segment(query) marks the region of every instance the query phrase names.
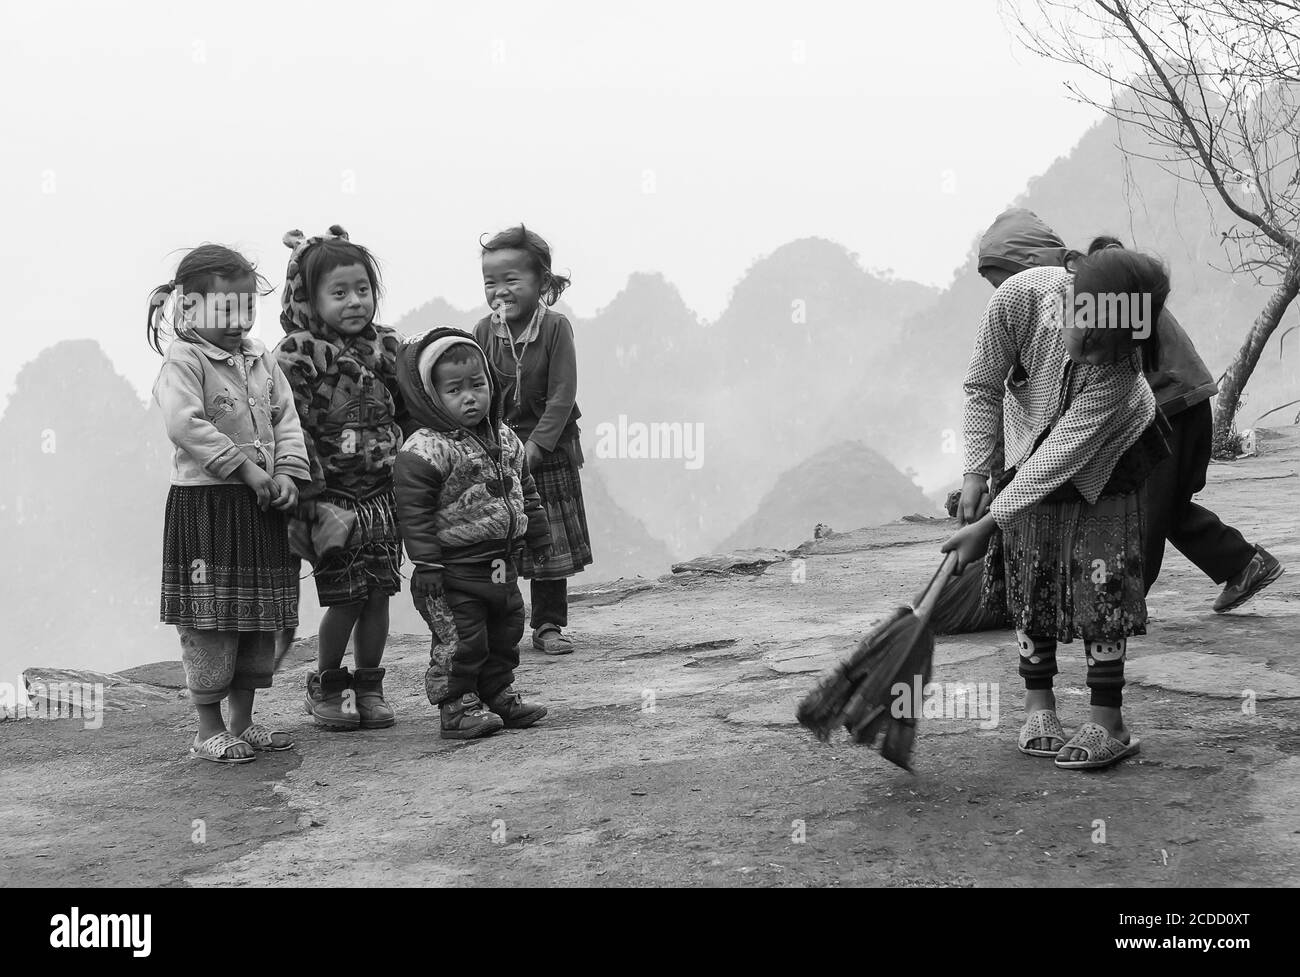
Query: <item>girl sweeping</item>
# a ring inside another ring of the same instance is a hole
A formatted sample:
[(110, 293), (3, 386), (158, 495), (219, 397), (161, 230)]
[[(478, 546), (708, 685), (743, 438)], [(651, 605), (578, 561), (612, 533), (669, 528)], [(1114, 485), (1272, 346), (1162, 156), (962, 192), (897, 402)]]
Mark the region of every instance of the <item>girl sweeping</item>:
[[(1077, 260), (1072, 271), (1051, 267), (1019, 273), (1000, 286), (985, 312), (965, 382), (966, 495), (978, 499), (997, 455), (1004, 453), (1007, 466), (988, 513), (958, 531), (942, 548), (959, 552), (959, 569), (982, 557), (994, 528), (1002, 529), (1006, 566), (1006, 602), (1020, 646), (1020, 675), (1025, 679), (1027, 720), (1018, 737), (1019, 750), (1032, 756), (1051, 756), (1062, 769), (1103, 768), (1139, 751), (1139, 741), (1125, 726), (1121, 712), (1127, 637), (1146, 632), (1142, 553), (1142, 480), (1167, 449), (1152, 394), (1143, 374), (1142, 354), (1155, 359), (1154, 327), (1169, 291), (1168, 275), (1156, 260), (1138, 253), (1112, 250)], [(1058, 641), (1071, 642), (1077, 636), (1085, 642), (1092, 715), (1069, 740), (1058, 718), (1052, 689)]]
[(567, 626), (567, 579), (592, 562), (579, 474), (584, 459), (579, 444), (576, 356), (572, 327), (565, 316), (549, 309), (569, 285), (569, 279), (552, 271), (550, 246), (536, 233), (521, 225), (500, 232), (482, 246), (482, 267), (485, 295), (493, 314), (474, 325), (474, 339), (486, 351), (503, 399), (505, 421), (525, 443), (526, 458), (546, 513), (553, 545), (545, 565), (537, 565), (525, 549), (520, 573), (530, 579), (532, 641), (535, 648), (550, 655), (572, 653), (574, 644), (561, 630)]
[[(200, 724), (190, 755), (217, 763), (240, 764), (254, 760), (254, 750), (285, 750), (293, 746), (288, 735), (253, 720), (255, 691), (272, 685), (275, 632), (297, 625), (298, 581), (287, 538), (285, 512), (298, 504), (298, 483), (311, 480), (302, 433), (287, 379), (263, 344), (250, 336), (258, 295), (267, 291), (267, 283), (241, 254), (219, 245), (203, 245), (185, 255), (173, 280), (155, 288), (149, 298), (147, 333), (151, 347), (165, 357), (153, 390), (174, 447), (170, 488), (165, 517), (161, 620), (179, 628), (187, 686)], [(221, 700), (229, 699), (229, 729), (222, 717)], [(163, 352), (162, 340), (169, 332), (174, 339)]]
[[(277, 357), (289, 380), (303, 428), (312, 475), (298, 515), (309, 522), (316, 518), (316, 503), (327, 503), (356, 514), (356, 529), (345, 549), (317, 561), (314, 571), (319, 601), (326, 611), (319, 628), (317, 669), (308, 676), (304, 707), (317, 726), (338, 731), (392, 727), (396, 716), (384, 696), (382, 659), (389, 628), (389, 598), (400, 590), (401, 541), (398, 534), (392, 473), (407, 416), (395, 378), (400, 337), (393, 329), (375, 323), (380, 282), (376, 261), (367, 249), (351, 242), (343, 228), (334, 225), (325, 236), (305, 238), (299, 230), (286, 233), (284, 243), (292, 249), (282, 299), (281, 324), (286, 334), (277, 348)], [(355, 631), (354, 672), (342, 665), (347, 643)]]

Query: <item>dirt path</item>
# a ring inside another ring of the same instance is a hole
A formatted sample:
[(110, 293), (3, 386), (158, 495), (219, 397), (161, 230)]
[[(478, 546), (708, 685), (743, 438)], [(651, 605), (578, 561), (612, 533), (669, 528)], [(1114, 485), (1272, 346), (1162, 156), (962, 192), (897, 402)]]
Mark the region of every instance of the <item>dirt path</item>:
[[(1292, 427), (1266, 443), (1267, 456), (1213, 468), (1205, 500), (1294, 569), (1252, 605), (1225, 618), (1209, 612), (1216, 588), (1172, 550), (1152, 599), (1152, 634), (1131, 644), (1129, 717), (1144, 742), (1142, 759), (1101, 774), (1070, 774), (1016, 753), (1020, 689), (1008, 633), (939, 638), (935, 682), (998, 683), (998, 726), (966, 718), (923, 721), (917, 747), (918, 775), (909, 777), (858, 746), (816, 743), (793, 723), (793, 705), (823, 667), (850, 647), (873, 615), (904, 599), (933, 568), (946, 524), (904, 523), (821, 541), (807, 557), (801, 583), (787, 560), (755, 575), (686, 575), (634, 592), (597, 593), (574, 605), (571, 617), (579, 654), (553, 660), (526, 650), (517, 685), (553, 710), (541, 726), (463, 745), (442, 741), (421, 685), (428, 638), (395, 635), (386, 662), (399, 724), (387, 731), (327, 735), (307, 725), (299, 703), (309, 641), (260, 702), (259, 714), (293, 730), (299, 749), (228, 769), (183, 758), (194, 724), (179, 692), (164, 704), (110, 714), (98, 731), (71, 720), (1, 724), (0, 817), (7, 838), (0, 883), (241, 885), (638, 884), (795, 885), (1295, 885), (1300, 879), (1300, 456), (1300, 431)], [(1062, 645), (1058, 691), (1067, 728), (1086, 715), (1082, 654)]]

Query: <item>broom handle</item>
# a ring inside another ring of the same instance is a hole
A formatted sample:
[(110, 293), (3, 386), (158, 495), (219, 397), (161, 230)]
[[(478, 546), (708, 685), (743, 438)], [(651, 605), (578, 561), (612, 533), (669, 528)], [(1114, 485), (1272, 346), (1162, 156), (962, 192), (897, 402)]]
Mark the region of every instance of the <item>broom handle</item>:
[(927, 622), (943, 590), (952, 578), (957, 563), (958, 555), (955, 550), (947, 553), (939, 568), (924, 589), (912, 603), (917, 617), (923, 624)]

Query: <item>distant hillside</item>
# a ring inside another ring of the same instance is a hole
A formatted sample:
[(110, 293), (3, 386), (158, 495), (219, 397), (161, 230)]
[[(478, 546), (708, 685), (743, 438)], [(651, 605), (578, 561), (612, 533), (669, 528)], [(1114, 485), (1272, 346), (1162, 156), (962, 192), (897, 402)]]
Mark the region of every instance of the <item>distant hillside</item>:
[(782, 474), (754, 512), (718, 548), (724, 550), (761, 546), (791, 548), (812, 537), (816, 524), (823, 523), (840, 532), (883, 524), (914, 512), (939, 515), (937, 508), (913, 482), (893, 468), (883, 456), (860, 442), (845, 441), (824, 449)]
[[(1133, 158), (1128, 175), (1113, 121), (1103, 121), (1086, 132), (1073, 150), (1028, 184), (1025, 194), (1007, 204), (1028, 207), (1044, 219), (1073, 247), (1084, 249), (1091, 238), (1101, 233), (1114, 233), (1130, 246), (1153, 252), (1169, 265), (1173, 285), (1168, 305), (1186, 329), (1215, 377), (1223, 372), (1269, 293), (1249, 277), (1226, 274), (1227, 257), (1220, 245), (1220, 231), (1229, 226), (1217, 198), (1208, 205), (1199, 192), (1151, 162)], [(899, 465), (915, 467), (929, 486), (960, 478), (960, 452), (952, 452), (948, 431), (961, 432), (962, 383), (978, 322), (993, 291), (976, 273), (979, 229), (966, 262), (956, 270), (953, 284), (934, 302), (908, 319), (895, 343), (878, 358), (873, 374), (898, 381), (864, 384), (834, 403), (833, 416), (858, 419), (857, 433)], [(1262, 412), (1300, 396), (1300, 358), (1293, 343), (1282, 356), (1276, 338), (1267, 349), (1247, 387), (1238, 426), (1249, 427)], [(1144, 148), (1133, 132), (1125, 131), (1126, 147), (1141, 154)], [(1300, 307), (1288, 311), (1283, 327), (1300, 320)]]

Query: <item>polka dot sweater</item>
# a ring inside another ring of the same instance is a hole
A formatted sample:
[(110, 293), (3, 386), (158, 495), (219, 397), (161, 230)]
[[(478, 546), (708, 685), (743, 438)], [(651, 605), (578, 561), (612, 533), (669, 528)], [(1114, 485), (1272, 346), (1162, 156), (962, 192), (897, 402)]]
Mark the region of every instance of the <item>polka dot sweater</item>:
[[(982, 319), (964, 383), (965, 473), (989, 476), (1003, 456), (1007, 467), (1017, 466), (1016, 475), (991, 504), (991, 515), (1003, 527), (1070, 480), (1087, 502), (1094, 504), (1120, 457), (1154, 419), (1155, 401), (1136, 358), (1103, 366), (1076, 365), (1067, 373), (1068, 358), (1061, 329), (1068, 271), (1049, 266), (1013, 275), (995, 292)], [(1036, 452), (1032, 448), (1039, 435), (1051, 426), (1051, 432)]]

